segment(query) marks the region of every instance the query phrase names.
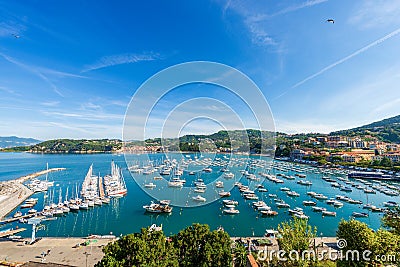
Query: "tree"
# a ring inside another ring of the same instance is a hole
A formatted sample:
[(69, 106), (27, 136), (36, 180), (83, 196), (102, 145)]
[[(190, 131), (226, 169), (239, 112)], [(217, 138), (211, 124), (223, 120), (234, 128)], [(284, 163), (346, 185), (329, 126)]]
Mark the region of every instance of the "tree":
[(149, 266), (147, 267), (156, 266), (194, 266), (198, 267), (205, 266), (232, 266), (231, 240), (229, 236), (226, 232), (217, 230), (211, 232), (208, 225), (193, 224), (172, 237), (167, 239), (162, 231), (153, 231), (143, 228), (140, 233), (130, 234), (125, 236), (114, 242), (109, 244), (103, 248), (104, 256), (96, 265), (97, 267), (114, 266), (112, 267)]
[(380, 162), (380, 165), (384, 167), (391, 167), (393, 166), (393, 162), (387, 157), (383, 157)]
[(178, 266), (178, 262), (175, 249), (170, 242), (167, 241), (165, 236), (162, 231), (150, 231), (147, 229), (143, 228), (140, 233), (130, 234), (123, 237), (116, 241), (109, 244), (102, 249), (105, 254), (105, 256), (94, 266), (99, 267), (113, 266), (117, 267), (146, 266)]
[[(281, 236), (278, 240), (279, 248), (287, 253), (294, 251), (297, 251), (299, 256), (301, 256), (304, 251), (308, 251), (311, 244), (311, 240), (316, 237), (317, 229), (309, 225), (307, 220), (295, 218), (294, 220), (287, 222), (283, 222), (278, 225), (278, 231)], [(284, 256), (289, 260), (281, 263), (280, 262), (281, 266), (307, 266), (308, 264), (307, 260), (302, 260), (301, 257), (297, 260), (293, 260), (287, 255)]]
[(390, 263), (396, 263), (396, 258), (387, 257), (383, 258), (380, 256), (384, 255), (386, 256), (391, 255), (395, 255), (399, 261), (397, 252), (400, 250), (400, 236), (388, 231), (380, 229), (375, 234), (375, 241), (373, 247), (373, 253), (371, 257), (376, 263), (384, 264), (386, 265)]
[(360, 256), (356, 261), (351, 258), (344, 258), (338, 261), (338, 266), (364, 266), (368, 263), (363, 260), (361, 255), (365, 250), (373, 251), (374, 242), (375, 238), (373, 230), (369, 228), (366, 224), (361, 222), (354, 219), (348, 221), (342, 220), (339, 224), (337, 232), (337, 238), (345, 241), (337, 243), (341, 243), (344, 245), (340, 248), (343, 252), (343, 255), (346, 255), (347, 251), (358, 251)]
[(400, 235), (400, 207), (398, 206), (393, 209), (390, 209), (386, 211), (382, 219), (383, 226), (388, 228), (394, 233), (398, 235)]
[(229, 236), (226, 232), (218, 230), (211, 232), (208, 225), (193, 224), (172, 237), (173, 246), (178, 249), (178, 256), (179, 266), (191, 266), (195, 267), (208, 266), (230, 266), (232, 262), (231, 245), (231, 241)]
[(247, 258), (248, 252), (244, 245), (242, 244), (237, 243), (235, 244), (234, 253), (234, 266), (237, 267), (246, 267), (247, 265)]

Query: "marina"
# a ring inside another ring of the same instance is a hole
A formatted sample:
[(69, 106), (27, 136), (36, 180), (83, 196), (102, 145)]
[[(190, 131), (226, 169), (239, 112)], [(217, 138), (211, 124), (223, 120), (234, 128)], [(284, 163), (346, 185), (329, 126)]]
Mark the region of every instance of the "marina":
[[(154, 224), (162, 224), (167, 235), (174, 233), (194, 222), (207, 223), (213, 230), (221, 226), (232, 236), (263, 236), (266, 229), (275, 229), (279, 223), (294, 217), (309, 219), (309, 223), (318, 227), (319, 235), (334, 236), (338, 222), (343, 218), (347, 219), (354, 217), (376, 229), (380, 228), (380, 219), (385, 209), (398, 205), (396, 198), (399, 191), (399, 185), (394, 182), (372, 180), (369, 184), (363, 180), (347, 178), (347, 170), (322, 169), (264, 158), (219, 154), (214, 160), (206, 155), (189, 154), (182, 158), (177, 154), (168, 154), (168, 159), (162, 154), (140, 154), (127, 157), (128, 166), (123, 156), (113, 154), (68, 156), (64, 155), (46, 155), (34, 160), (30, 158), (26, 160), (38, 168), (47, 164), (63, 166), (66, 170), (36, 177), (41, 181), (54, 182), (47, 191), (37, 192), (28, 196), (37, 200), (31, 208), (16, 208), (6, 217), (7, 222), (2, 228), (31, 228), (25, 226), (26, 220), (20, 221), (18, 211), (25, 220), (36, 216), (43, 218), (38, 236), (77, 237), (95, 233), (104, 235), (112, 233), (118, 235), (139, 231), (143, 227)], [(334, 182), (352, 189), (344, 191), (329, 185)], [(377, 194), (366, 194), (364, 189), (373, 189)], [(224, 177), (226, 172), (234, 174), (234, 178)], [(299, 180), (313, 182), (308, 185), (302, 185)], [(30, 230), (20, 233), (26, 237), (30, 236)], [(35, 209), (37, 213), (29, 214), (28, 209)], [(171, 187), (169, 183), (177, 183), (180, 187)], [(367, 209), (362, 208), (367, 204), (374, 206)], [(156, 186), (145, 187), (151, 183)], [(203, 171), (208, 167), (211, 171)]]

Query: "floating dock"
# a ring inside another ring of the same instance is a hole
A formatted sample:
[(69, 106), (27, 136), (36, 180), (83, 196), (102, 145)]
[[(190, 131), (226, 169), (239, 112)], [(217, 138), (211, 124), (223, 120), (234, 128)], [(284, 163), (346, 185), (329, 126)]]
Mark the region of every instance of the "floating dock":
[(27, 229), (25, 228), (19, 228), (17, 229), (9, 230), (1, 232), (0, 233), (0, 238), (11, 236), (24, 231)]

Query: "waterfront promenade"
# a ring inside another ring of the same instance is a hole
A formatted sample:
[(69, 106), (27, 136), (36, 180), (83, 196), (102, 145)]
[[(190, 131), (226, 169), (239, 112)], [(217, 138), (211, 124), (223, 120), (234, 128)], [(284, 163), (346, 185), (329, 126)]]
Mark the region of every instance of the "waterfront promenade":
[[(2, 266), (2, 261), (13, 263), (22, 263), (30, 261), (52, 263), (63, 264), (73, 266), (94, 266), (103, 256), (102, 247), (114, 240), (112, 239), (92, 239), (89, 245), (76, 247), (78, 246), (75, 245), (89, 242), (89, 239), (79, 238), (44, 238), (31, 245), (26, 245), (22, 242), (8, 241), (9, 240), (0, 241), (0, 266)], [(43, 253), (49, 254), (42, 258)]]
[[(30, 261), (38, 262), (53, 263), (62, 264), (72, 266), (94, 266), (103, 256), (102, 248), (109, 243), (117, 239), (98, 239), (76, 238), (44, 238), (31, 245), (26, 245), (22, 242), (16, 242), (5, 240), (0, 241), (0, 266), (2, 266), (2, 262), (15, 263), (22, 263)], [(317, 251), (326, 250), (336, 250), (336, 237), (317, 237), (311, 244), (310, 249), (313, 249), (311, 245), (316, 244)], [(271, 253), (273, 251), (277, 252), (279, 247), (276, 239), (269, 239), (271, 243), (267, 250)], [(250, 242), (257, 239), (267, 239), (264, 237), (231, 237), (232, 242), (238, 239)], [(256, 250), (266, 250), (266, 246), (255, 246)], [(87, 246), (77, 246), (77, 244), (82, 244), (86, 242)], [(45, 252), (47, 255), (42, 257)]]
[(26, 175), (21, 177), (14, 180), (0, 182), (0, 219), (2, 219), (13, 210), (23, 202), (35, 192), (26, 187), (23, 183), (29, 180), (48, 173), (52, 172), (65, 170), (65, 168), (53, 168)]

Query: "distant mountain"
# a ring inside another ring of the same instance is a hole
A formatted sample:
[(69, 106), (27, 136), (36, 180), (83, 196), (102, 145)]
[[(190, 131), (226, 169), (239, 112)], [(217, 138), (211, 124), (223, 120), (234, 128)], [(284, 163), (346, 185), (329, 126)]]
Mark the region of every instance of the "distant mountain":
[(388, 142), (400, 143), (400, 115), (393, 117), (389, 118), (366, 125), (358, 127), (351, 129), (338, 131), (330, 133), (330, 135), (337, 135), (358, 136), (363, 136), (370, 135), (376, 137), (380, 140)]
[(41, 142), (42, 141), (31, 138), (22, 138), (14, 136), (10, 136), (8, 137), (0, 137), (0, 148), (7, 148), (23, 146), (28, 146), (37, 144)]

